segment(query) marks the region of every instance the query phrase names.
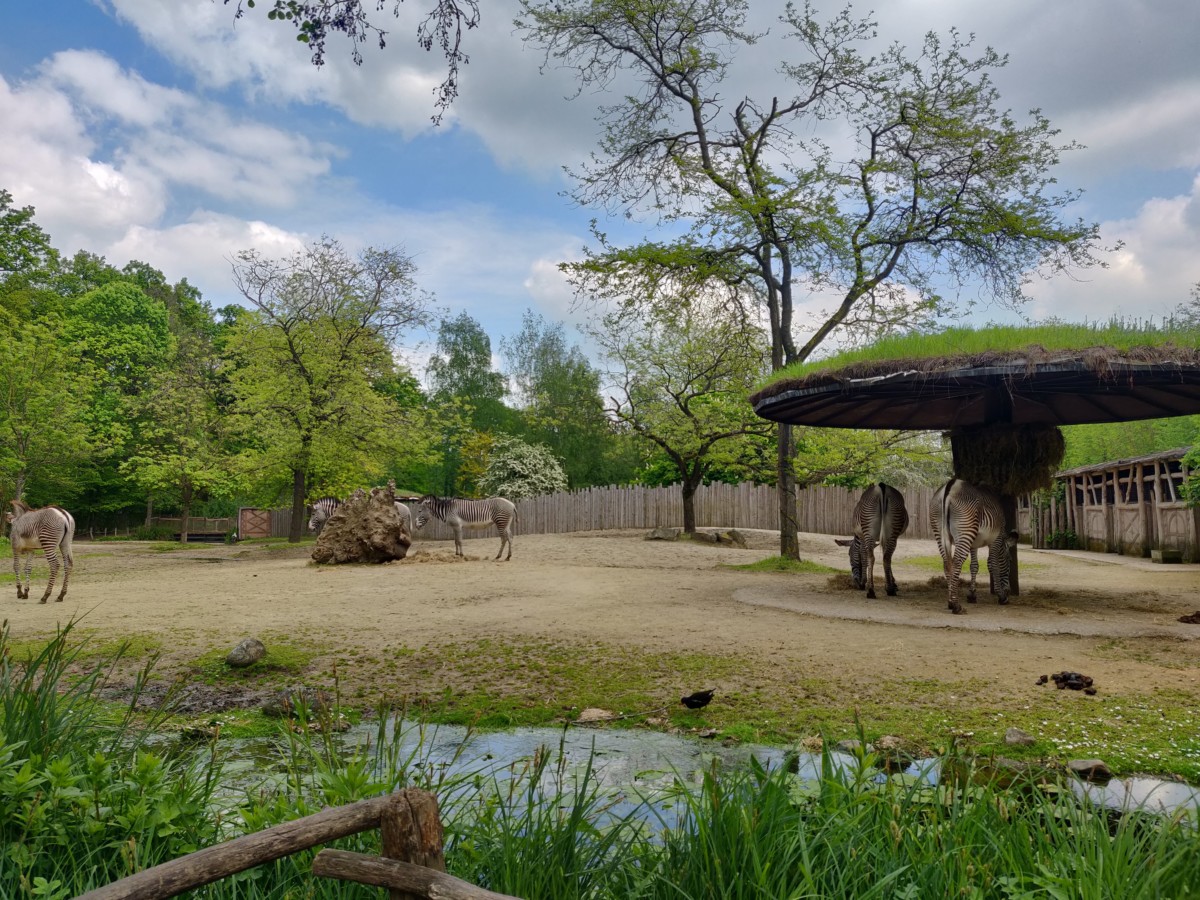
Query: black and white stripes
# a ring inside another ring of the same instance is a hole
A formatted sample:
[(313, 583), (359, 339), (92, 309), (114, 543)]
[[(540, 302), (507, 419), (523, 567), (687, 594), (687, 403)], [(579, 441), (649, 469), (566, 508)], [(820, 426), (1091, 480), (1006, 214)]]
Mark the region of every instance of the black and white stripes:
[[(22, 501), (12, 500), (13, 512), (5, 514), (11, 525), (10, 538), (13, 554), (13, 566), (17, 579), (17, 598), (29, 598), (32, 563), (34, 550), (42, 549), (50, 570), (49, 582), (40, 602), (46, 603), (53, 589), (58, 574), (60, 554), (64, 565), (63, 585), (56, 601), (61, 602), (65, 597), (73, 564), (72, 543), (75, 527), (74, 519), (67, 511), (55, 506), (34, 509)], [(20, 567), (21, 556), (25, 557), (23, 589)]]
[(511, 559), (512, 547), (511, 533), (516, 517), (516, 505), (501, 496), (478, 500), (468, 500), (427, 495), (420, 498), (415, 520), (415, 528), (420, 529), (433, 518), (443, 521), (454, 530), (456, 555), (463, 556), (462, 545), (462, 528), (485, 528), (494, 524), (500, 533), (501, 543), (495, 559), (499, 559), (507, 543), (508, 553), (505, 559)]

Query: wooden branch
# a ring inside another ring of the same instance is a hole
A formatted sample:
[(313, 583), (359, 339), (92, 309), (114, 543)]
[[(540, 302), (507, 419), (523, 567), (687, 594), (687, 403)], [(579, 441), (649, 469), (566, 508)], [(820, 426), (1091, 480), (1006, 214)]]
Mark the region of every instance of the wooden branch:
[(242, 871), (336, 839), (379, 827), (382, 812), (393, 799), (389, 796), (366, 799), (348, 806), (329, 808), (315, 814), (191, 853), (80, 895), (75, 900), (162, 900)]
[(410, 863), (339, 850), (326, 849), (319, 852), (313, 862), (312, 870), (314, 875), (335, 878), (402, 891), (431, 900), (518, 900), (511, 896), (490, 891), (444, 873)]

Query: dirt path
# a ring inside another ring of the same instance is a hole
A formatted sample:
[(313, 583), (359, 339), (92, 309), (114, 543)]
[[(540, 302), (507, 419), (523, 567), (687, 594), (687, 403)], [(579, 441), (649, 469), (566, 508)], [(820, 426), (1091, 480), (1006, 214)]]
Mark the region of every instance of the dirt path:
[[(702, 653), (744, 660), (736, 685), (718, 685), (728, 690), (786, 690), (806, 677), (859, 682), (866, 694), (878, 683), (931, 682), (1029, 685), (1039, 674), (1071, 668), (1131, 692), (1171, 689), (1195, 696), (1200, 658), (1200, 625), (1180, 624), (1176, 617), (1200, 608), (1200, 565), (1162, 565), (1107, 555), (1021, 550), (1023, 594), (1004, 608), (986, 594), (961, 617), (948, 614), (944, 590), (927, 584), (938, 570), (931, 541), (902, 541), (896, 556), (900, 598), (869, 600), (825, 574), (791, 575), (744, 572), (722, 566), (756, 561), (776, 552), (776, 533), (750, 532), (751, 549), (645, 541), (641, 532), (593, 532), (568, 535), (518, 536), (512, 562), (492, 562), (497, 539), (469, 540), (466, 560), (454, 560), (452, 544), (418, 542), (405, 561), (385, 565), (317, 568), (307, 561), (308, 547), (204, 546), (164, 553), (137, 543), (78, 544), (75, 576), (64, 604), (16, 601), (13, 586), (5, 584), (0, 609), (17, 641), (44, 635), (73, 616), (82, 616), (81, 630), (103, 636), (149, 636), (162, 647), (168, 669), (248, 636), (299, 641), (324, 648), (331, 657), (358, 661), (349, 676), (374, 689), (403, 674), (371, 664), (402, 648), (540, 641), (576, 648), (610, 647), (655, 654)], [(801, 535), (802, 557), (846, 571), (846, 552), (825, 535)], [(45, 569), (35, 572), (35, 599), (44, 585)]]

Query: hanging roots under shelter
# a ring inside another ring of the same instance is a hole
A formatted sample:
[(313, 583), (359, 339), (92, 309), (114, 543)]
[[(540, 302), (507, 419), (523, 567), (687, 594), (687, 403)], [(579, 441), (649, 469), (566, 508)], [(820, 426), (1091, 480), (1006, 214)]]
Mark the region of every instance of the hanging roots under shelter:
[(1022, 425), (998, 424), (974, 428), (957, 430), (951, 433), (956, 477), (991, 488), (1002, 495), (1017, 496), (1052, 486), (1054, 473), (1059, 469), (1065, 453), (1065, 442), (1060, 429), (1053, 425)]

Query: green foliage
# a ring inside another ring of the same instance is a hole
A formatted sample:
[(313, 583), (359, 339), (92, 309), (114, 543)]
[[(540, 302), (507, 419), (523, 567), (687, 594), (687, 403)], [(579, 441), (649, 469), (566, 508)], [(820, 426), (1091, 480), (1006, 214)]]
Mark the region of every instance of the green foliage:
[(1152, 321), (1134, 322), (1114, 318), (1105, 322), (1069, 323), (1055, 320), (1032, 325), (992, 325), (982, 328), (956, 327), (939, 330), (914, 330), (888, 335), (866, 345), (795, 365), (771, 375), (764, 383), (836, 372), (858, 365), (893, 360), (902, 361), (897, 366), (942, 360), (950, 361), (988, 354), (1014, 354), (1031, 346), (1046, 351), (1078, 351), (1096, 347), (1121, 352), (1142, 347), (1167, 348), (1171, 346), (1194, 347), (1200, 342), (1200, 329), (1171, 320), (1156, 324)]
[(211, 807), (217, 772), (212, 765), (194, 765), (148, 748), (147, 739), (161, 724), (161, 716), (134, 717), (149, 666), (138, 676), (128, 708), (110, 713), (97, 701), (108, 672), (122, 658), (123, 649), (93, 665), (82, 664), (82, 646), (69, 643), (74, 623), (68, 623), (46, 645), (23, 659), (12, 649), (7, 622), (0, 629), (0, 829), (0, 894), (7, 897), (69, 897), (217, 841), (220, 829)]
[(485, 471), (478, 481), (478, 490), (483, 495), (502, 496), (514, 501), (521, 499), (566, 491), (568, 487), (568, 481), (562, 465), (549, 449), (542, 445), (532, 445), (512, 436), (502, 436), (493, 441)]

